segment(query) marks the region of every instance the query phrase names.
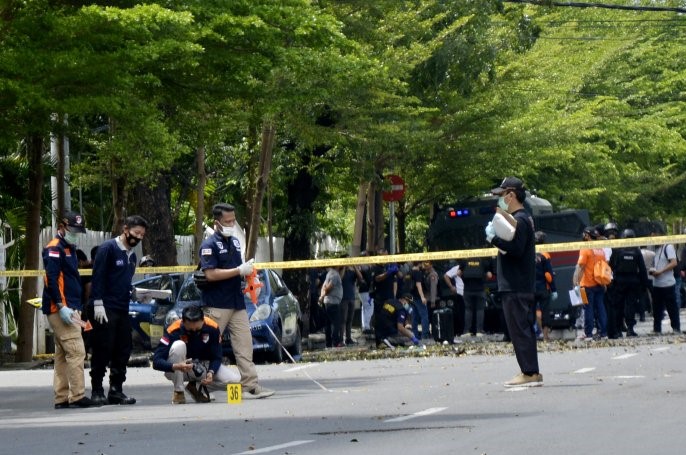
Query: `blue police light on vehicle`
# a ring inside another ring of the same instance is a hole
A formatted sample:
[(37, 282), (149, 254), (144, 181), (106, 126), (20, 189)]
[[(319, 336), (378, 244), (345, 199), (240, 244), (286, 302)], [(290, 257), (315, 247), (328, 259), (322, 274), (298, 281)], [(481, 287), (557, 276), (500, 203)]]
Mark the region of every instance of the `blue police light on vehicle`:
[(465, 209), (453, 209), (449, 211), (449, 217), (452, 218), (456, 218), (468, 216), (472, 213), (469, 209), (463, 208)]

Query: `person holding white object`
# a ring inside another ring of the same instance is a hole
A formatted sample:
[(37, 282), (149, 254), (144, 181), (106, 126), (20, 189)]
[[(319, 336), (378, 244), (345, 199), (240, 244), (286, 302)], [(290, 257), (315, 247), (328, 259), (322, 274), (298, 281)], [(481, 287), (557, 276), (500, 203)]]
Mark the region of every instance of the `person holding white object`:
[(497, 272), (498, 290), (502, 297), (505, 320), (521, 372), (511, 380), (505, 383), (505, 387), (530, 386), (540, 386), (544, 382), (539, 370), (535, 333), (534, 328), (535, 250), (534, 226), (532, 217), (526, 212), (523, 205), (526, 195), (524, 184), (518, 177), (506, 177), (498, 187), (491, 190), (492, 194), (499, 196), (497, 212), (504, 216), (509, 213), (516, 221), (515, 232), (511, 240), (507, 240), (497, 235), (493, 223), (486, 228), (487, 240), (500, 250), (497, 260)]

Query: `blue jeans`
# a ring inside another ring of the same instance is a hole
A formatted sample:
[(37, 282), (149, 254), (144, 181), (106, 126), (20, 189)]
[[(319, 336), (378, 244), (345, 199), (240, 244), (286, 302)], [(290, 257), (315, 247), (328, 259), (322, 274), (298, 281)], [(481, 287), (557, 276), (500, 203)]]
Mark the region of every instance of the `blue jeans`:
[(584, 308), (585, 319), (584, 324), (584, 329), (586, 337), (591, 337), (593, 333), (594, 322), (597, 317), (598, 324), (598, 332), (601, 337), (607, 337), (607, 315), (604, 303), (604, 299), (605, 289), (601, 286), (596, 286), (592, 287), (585, 287), (588, 303)]
[(420, 338), (420, 334), (418, 328), (418, 324), (421, 320), (422, 331), (421, 332), (421, 338), (427, 339), (430, 338), (429, 322), (428, 311), (428, 306), (422, 303), (421, 299), (417, 299), (413, 301), (413, 305), (415, 310), (412, 320), (412, 332), (416, 338)]

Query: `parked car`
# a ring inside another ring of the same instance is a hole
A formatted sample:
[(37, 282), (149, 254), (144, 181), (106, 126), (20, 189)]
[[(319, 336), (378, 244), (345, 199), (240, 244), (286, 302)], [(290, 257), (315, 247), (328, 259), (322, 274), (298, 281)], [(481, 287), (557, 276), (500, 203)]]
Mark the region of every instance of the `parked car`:
[[(302, 355), (302, 315), (299, 303), (277, 272), (270, 269), (262, 269), (256, 274), (263, 286), (260, 291), (256, 305), (252, 303), (249, 295), (245, 294), (246, 307), (249, 319), (253, 343), (253, 351), (256, 359), (263, 357), (268, 361), (278, 363), (282, 362), (286, 356), (276, 339), (283, 345), (296, 360)], [(192, 304), (201, 304), (201, 292), (196, 286), (191, 275), (184, 281), (173, 309), (167, 313), (165, 326), (180, 318), (183, 308)], [(233, 357), (228, 329), (222, 336), (224, 354), (228, 357)]]
[(171, 290), (171, 295), (169, 299), (153, 299), (148, 302), (143, 302), (137, 299), (134, 293), (129, 304), (129, 316), (132, 327), (132, 340), (134, 350), (148, 350), (155, 349), (163, 333), (164, 324), (167, 314), (173, 307), (186, 277), (182, 272), (150, 276), (132, 283), (133, 288), (156, 290)]

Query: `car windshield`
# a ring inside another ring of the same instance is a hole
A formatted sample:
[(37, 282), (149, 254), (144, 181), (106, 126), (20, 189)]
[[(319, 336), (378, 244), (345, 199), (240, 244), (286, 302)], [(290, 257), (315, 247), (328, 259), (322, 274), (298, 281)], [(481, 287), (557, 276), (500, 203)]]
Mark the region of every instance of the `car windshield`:
[(191, 276), (187, 278), (181, 290), (180, 291), (178, 300), (183, 301), (198, 301), (202, 298), (199, 290), (196, 286), (194, 281), (191, 274)]

